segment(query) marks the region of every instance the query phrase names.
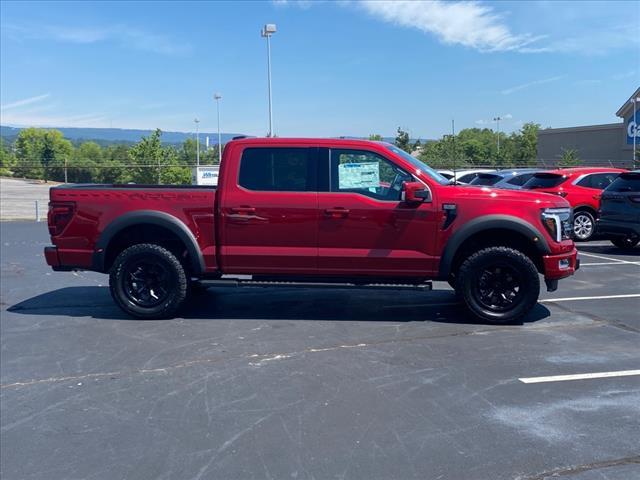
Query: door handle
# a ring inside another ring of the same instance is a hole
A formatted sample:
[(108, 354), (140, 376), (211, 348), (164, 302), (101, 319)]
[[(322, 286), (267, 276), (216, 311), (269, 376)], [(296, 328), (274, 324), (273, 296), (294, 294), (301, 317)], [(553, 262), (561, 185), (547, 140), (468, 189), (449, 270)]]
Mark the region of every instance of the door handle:
[(331, 208), (325, 209), (325, 215), (329, 216), (333, 218), (341, 218), (346, 217), (349, 215), (350, 211), (347, 209), (340, 207), (336, 207), (338, 208)]
[(237, 214), (244, 214), (246, 215), (255, 213), (255, 208), (253, 207), (246, 207), (242, 206), (244, 207), (233, 207), (230, 209), (232, 213)]

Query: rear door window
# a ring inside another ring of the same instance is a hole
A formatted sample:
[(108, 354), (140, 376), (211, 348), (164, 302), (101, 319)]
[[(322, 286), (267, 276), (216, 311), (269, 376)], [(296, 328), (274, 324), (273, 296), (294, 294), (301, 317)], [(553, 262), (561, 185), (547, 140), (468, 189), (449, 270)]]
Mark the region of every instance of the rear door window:
[(285, 148), (246, 148), (243, 152), (240, 163), (239, 180), (239, 185), (249, 190), (258, 191), (316, 191), (316, 171), (314, 149), (304, 148)]

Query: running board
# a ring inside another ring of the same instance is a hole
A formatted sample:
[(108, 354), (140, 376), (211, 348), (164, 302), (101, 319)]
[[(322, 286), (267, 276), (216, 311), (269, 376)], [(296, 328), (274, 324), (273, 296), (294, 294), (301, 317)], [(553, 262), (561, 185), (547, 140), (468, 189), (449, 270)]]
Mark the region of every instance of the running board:
[(281, 281), (274, 281), (243, 279), (224, 278), (226, 279), (206, 280), (201, 280), (197, 283), (206, 287), (277, 287), (300, 288), (323, 288), (346, 289), (374, 289), (397, 290), (432, 291), (432, 282), (428, 281), (420, 284), (402, 283), (357, 283), (311, 282)]

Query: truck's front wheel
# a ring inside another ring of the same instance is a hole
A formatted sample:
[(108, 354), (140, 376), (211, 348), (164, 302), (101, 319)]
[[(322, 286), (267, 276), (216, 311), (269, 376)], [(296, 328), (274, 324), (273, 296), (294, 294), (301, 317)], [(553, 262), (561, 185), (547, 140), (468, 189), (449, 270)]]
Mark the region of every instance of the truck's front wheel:
[(525, 316), (534, 306), (538, 299), (540, 288), (539, 276), (535, 265), (527, 256), (515, 249), (504, 247), (489, 247), (476, 252), (464, 261), (459, 270), (457, 287), (465, 303), (472, 313), (481, 319), (491, 323), (502, 324), (514, 322)]
[(187, 278), (183, 266), (173, 253), (159, 245), (151, 244), (137, 244), (126, 249), (118, 255), (110, 272), (110, 289), (112, 297), (118, 306), (128, 314), (141, 319), (155, 319), (172, 317), (181, 305), (186, 297), (187, 291)]

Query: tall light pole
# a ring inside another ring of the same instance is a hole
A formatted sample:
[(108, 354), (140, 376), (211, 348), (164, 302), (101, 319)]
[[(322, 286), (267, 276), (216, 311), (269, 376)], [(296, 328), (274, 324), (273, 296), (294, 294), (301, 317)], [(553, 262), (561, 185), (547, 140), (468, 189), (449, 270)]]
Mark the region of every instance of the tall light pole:
[(198, 118), (195, 118), (194, 121), (196, 125), (196, 163), (198, 167), (200, 164), (200, 159), (199, 138), (199, 122), (200, 122)]
[(268, 67), (268, 94), (269, 116), (269, 131), (268, 136), (272, 137), (274, 133), (273, 130), (272, 100), (271, 73), (271, 58), (270, 39), (274, 32), (275, 33), (277, 29), (275, 24), (266, 24), (261, 31), (261, 36), (267, 39)]
[(634, 125), (634, 129), (630, 132), (633, 134), (633, 165), (635, 168), (636, 156), (636, 139), (638, 132), (638, 125), (636, 117), (636, 104), (640, 101), (640, 97), (636, 97), (630, 100), (633, 104), (633, 117), (632, 121)]
[(218, 151), (219, 163), (221, 163), (222, 145), (221, 141), (220, 118), (220, 106), (219, 102), (222, 97), (220, 93), (216, 92), (215, 94), (214, 92), (214, 100), (216, 101), (217, 107), (217, 118), (218, 140)]
[(500, 151), (500, 120), (503, 119), (499, 116), (495, 117), (493, 119), (497, 124), (497, 153), (499, 157)]

